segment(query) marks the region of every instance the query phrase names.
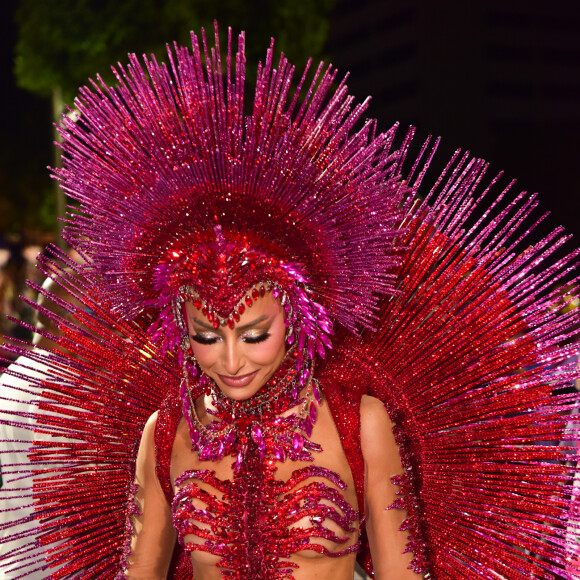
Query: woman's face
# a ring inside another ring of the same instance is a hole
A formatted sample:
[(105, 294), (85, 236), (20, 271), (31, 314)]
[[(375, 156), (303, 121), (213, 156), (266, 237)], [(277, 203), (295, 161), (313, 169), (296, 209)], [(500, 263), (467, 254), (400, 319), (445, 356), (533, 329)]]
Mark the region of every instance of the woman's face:
[(222, 327), (215, 329), (205, 315), (190, 302), (185, 303), (185, 307), (192, 350), (202, 371), (213, 379), (222, 392), (231, 399), (240, 401), (252, 397), (268, 380), (278, 368), (286, 353), (285, 336), (284, 311), (278, 300), (274, 299), (271, 293), (267, 292), (264, 296), (253, 302), (252, 308), (247, 308), (234, 328)]

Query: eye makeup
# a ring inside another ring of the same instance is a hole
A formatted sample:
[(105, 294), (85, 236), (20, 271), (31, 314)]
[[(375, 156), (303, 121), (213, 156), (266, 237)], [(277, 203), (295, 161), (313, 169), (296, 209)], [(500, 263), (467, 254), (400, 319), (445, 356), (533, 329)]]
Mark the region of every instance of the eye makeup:
[(219, 337), (215, 336), (211, 337), (205, 336), (201, 334), (192, 334), (190, 335), (191, 339), (200, 344), (204, 345), (208, 345), (215, 344), (218, 340)]
[[(257, 344), (265, 341), (270, 337), (270, 333), (266, 329), (266, 331), (256, 335), (243, 335), (240, 337), (243, 342), (250, 344)], [(190, 336), (192, 340), (193, 340), (199, 344), (206, 345), (211, 345), (216, 343), (221, 338), (218, 336), (207, 336), (203, 334), (191, 334)]]
[(263, 342), (269, 338), (271, 334), (267, 331), (263, 333), (258, 335), (251, 335), (243, 336), (242, 339), (245, 342), (251, 344), (257, 344)]

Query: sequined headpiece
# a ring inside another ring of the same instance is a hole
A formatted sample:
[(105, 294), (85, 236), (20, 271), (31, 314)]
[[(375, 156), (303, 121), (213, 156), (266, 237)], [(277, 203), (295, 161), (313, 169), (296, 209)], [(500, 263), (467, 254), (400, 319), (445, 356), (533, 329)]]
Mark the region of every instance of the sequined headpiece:
[(400, 217), (399, 207), (403, 188), (395, 176), (396, 156), (389, 152), (394, 132), (376, 135), (373, 121), (356, 126), (366, 105), (354, 105), (343, 80), (333, 89), (337, 72), (321, 64), (308, 85), (308, 67), (293, 91), (293, 68), (282, 54), (276, 69), (273, 63), (273, 44), (259, 67), (251, 114), (246, 114), (244, 35), (240, 35), (235, 56), (230, 31), (225, 63), (221, 59), (217, 26), (214, 48), (208, 49), (205, 34), (200, 41), (192, 34), (193, 53), (179, 45), (168, 51), (168, 64), (146, 59), (143, 64), (132, 54), (129, 65), (113, 69), (119, 84), (111, 88), (101, 81), (83, 89), (75, 102), (76, 114), (65, 117), (62, 128), (64, 168), (54, 171), (65, 193), (81, 203), (66, 230), (67, 239), (93, 264), (97, 275), (114, 288), (116, 313), (128, 319), (146, 315), (152, 323), (150, 331), (171, 350), (183, 337), (178, 306), (181, 299), (198, 300), (217, 324), (233, 325), (244, 308), (267, 289), (284, 297), (288, 321), (299, 345), (312, 354), (329, 346), (333, 322), (352, 330), (372, 326), (377, 296), (392, 290), (389, 274), (396, 263), (391, 251)]

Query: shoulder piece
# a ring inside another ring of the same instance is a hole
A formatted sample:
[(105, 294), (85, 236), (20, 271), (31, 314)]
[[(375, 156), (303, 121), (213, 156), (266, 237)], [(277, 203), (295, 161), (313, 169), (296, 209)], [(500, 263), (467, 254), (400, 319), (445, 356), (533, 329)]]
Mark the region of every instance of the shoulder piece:
[[(360, 540), (361, 544), (357, 558), (360, 565), (368, 572), (372, 572), (372, 564), (364, 524), (365, 503), (364, 496), (364, 462), (362, 454), (360, 435), (360, 406), (361, 398), (367, 391), (366, 379), (364, 375), (358, 377), (359, 381), (355, 381), (355, 374), (347, 372), (357, 366), (352, 364), (348, 357), (348, 350), (339, 347), (331, 353), (321, 374), (321, 383), (333, 417), (354, 479), (360, 516), (361, 534)], [(341, 340), (336, 340), (337, 344), (346, 344)], [(345, 365), (345, 359), (350, 361)]]
[(182, 416), (182, 411), (181, 400), (177, 394), (171, 394), (165, 398), (159, 411), (159, 415), (155, 429), (155, 443), (156, 471), (158, 479), (168, 502), (171, 503), (173, 499), (173, 492), (170, 477), (170, 464), (172, 448), (178, 425)]

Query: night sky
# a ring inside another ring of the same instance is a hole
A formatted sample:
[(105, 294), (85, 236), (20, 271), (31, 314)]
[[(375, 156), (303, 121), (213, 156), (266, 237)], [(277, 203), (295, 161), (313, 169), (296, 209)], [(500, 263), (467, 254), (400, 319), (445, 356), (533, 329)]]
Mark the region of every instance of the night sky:
[(519, 1), (487, 0), (476, 2), (461, 0), (431, 1), (425, 0), (338, 0), (331, 34), (330, 51), (334, 63), (342, 71), (350, 71), (349, 87), (358, 98), (372, 96), (370, 116), (377, 117), (381, 130), (398, 120), (402, 127), (414, 125), (420, 138), (430, 134), (442, 136), (442, 157), (446, 158), (458, 147), (491, 162), (490, 175), (504, 170), (505, 179), (517, 179), (516, 189), (540, 193), (540, 212), (551, 211), (542, 233), (561, 224), (580, 238), (580, 177), (578, 157), (580, 150), (580, 4), (575, 0), (559, 0), (556, 4), (539, 0)]

